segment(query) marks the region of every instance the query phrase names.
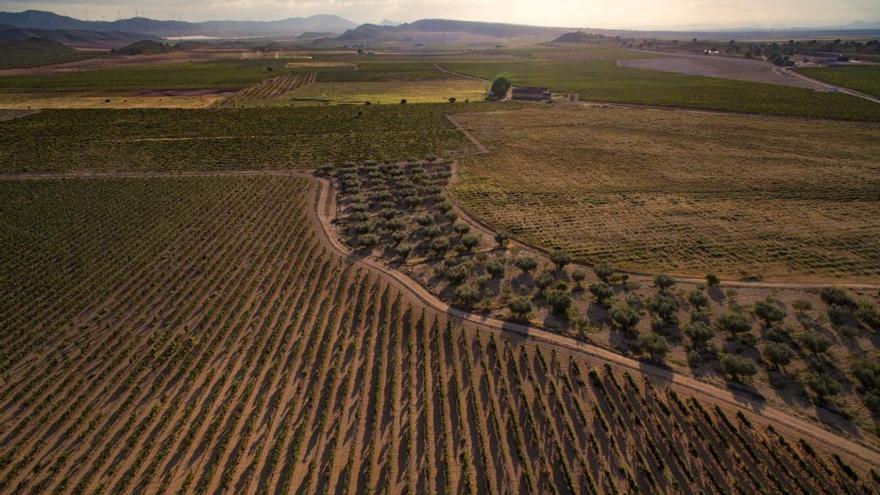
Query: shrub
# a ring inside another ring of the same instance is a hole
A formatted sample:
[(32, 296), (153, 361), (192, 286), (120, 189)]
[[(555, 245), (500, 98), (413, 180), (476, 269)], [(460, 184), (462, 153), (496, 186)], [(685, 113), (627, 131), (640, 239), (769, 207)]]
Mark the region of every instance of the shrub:
[(550, 258), (553, 263), (559, 271), (563, 270), (566, 265), (570, 263), (571, 259), (569, 255), (558, 248), (551, 254)]
[(845, 306), (834, 304), (828, 306), (827, 311), (828, 317), (830, 321), (836, 324), (842, 324), (848, 321), (853, 316), (851, 312), (849, 307)]
[(578, 291), (582, 289), (581, 283), (585, 280), (586, 276), (585, 272), (581, 270), (576, 270), (572, 272), (571, 277), (575, 283), (575, 287)]
[(668, 275), (662, 274), (658, 274), (654, 279), (654, 285), (661, 290), (666, 290), (670, 288), (676, 284), (676, 280)]
[(349, 207), (349, 211), (353, 213), (360, 213), (365, 212), (367, 211), (369, 207), (366, 203), (359, 202), (357, 203), (352, 203)]
[(423, 214), (416, 217), (415, 220), (418, 224), (424, 227), (431, 225), (434, 223), (434, 219), (428, 214)]
[(546, 297), (547, 303), (551, 306), (554, 313), (564, 315), (566, 311), (571, 305), (572, 302), (571, 297), (565, 290), (554, 289), (547, 292)]
[(459, 265), (447, 269), (445, 273), (445, 278), (449, 281), (454, 285), (459, 285), (467, 279), (470, 273), (470, 269), (464, 265)]
[(601, 265), (596, 265), (593, 269), (595, 275), (601, 280), (607, 284), (614, 273), (614, 271), (609, 265), (599, 264)]
[(508, 307), (513, 315), (520, 319), (525, 319), (532, 310), (532, 306), (531, 302), (528, 298), (522, 297), (518, 297), (513, 299), (508, 303)]
[(466, 235), (461, 238), (461, 242), (465, 249), (469, 252), (473, 250), (479, 243), (479, 238), (474, 235)]
[(704, 292), (698, 289), (694, 289), (688, 294), (687, 299), (690, 304), (695, 308), (703, 308), (708, 306), (709, 302), (708, 298)]
[(413, 249), (413, 245), (408, 243), (401, 243), (396, 246), (394, 250), (397, 255), (403, 258), (407, 258), (411, 253)]
[(548, 288), (555, 283), (556, 279), (550, 272), (545, 272), (538, 276), (535, 281), (535, 285), (542, 291)]
[(455, 303), (465, 307), (470, 307), (478, 301), (480, 297), (480, 293), (479, 288), (469, 284), (458, 286), (454, 291), (453, 295)]
[(357, 237), (357, 246), (364, 248), (369, 248), (374, 246), (379, 243), (379, 237), (374, 234), (362, 234)]
[(786, 344), (772, 342), (764, 346), (762, 353), (764, 358), (773, 365), (777, 369), (787, 365), (790, 363), (794, 355), (792, 351)]
[(695, 321), (684, 331), (692, 340), (694, 347), (700, 348), (703, 347), (714, 337), (715, 333), (713, 329), (706, 323), (702, 321)]
[[(421, 229), (424, 236), (430, 239), (437, 238), (442, 232), (440, 228), (436, 225), (429, 225)], [(449, 243), (447, 239), (447, 247)]]
[(816, 395), (820, 402), (825, 402), (827, 397), (838, 394), (841, 388), (840, 384), (825, 373), (809, 372), (802, 380), (803, 385), (812, 390)]
[(630, 306), (622, 306), (614, 308), (610, 311), (610, 315), (612, 327), (620, 331), (632, 334), (640, 319), (640, 315), (637, 310)]
[(486, 271), (491, 275), (493, 279), (498, 279), (502, 277), (505, 270), (505, 266), (503, 262), (497, 259), (494, 259), (487, 262), (485, 266)]
[(857, 359), (852, 365), (851, 371), (855, 377), (862, 385), (866, 389), (871, 389), (880, 390), (880, 360), (872, 359), (865, 357)]
[(744, 315), (741, 313), (731, 312), (723, 314), (718, 318), (717, 323), (718, 326), (721, 330), (729, 332), (734, 336), (739, 333), (750, 331), (752, 327), (751, 321)]
[(598, 304), (603, 306), (607, 306), (610, 300), (613, 295), (613, 290), (607, 283), (603, 282), (597, 282), (592, 284), (591, 284), (589, 289), (591, 293), (595, 298)]
[(668, 323), (673, 323), (677, 322), (677, 312), (679, 308), (678, 300), (673, 296), (663, 292), (662, 292), (655, 295), (648, 303), (648, 309), (655, 314), (665, 322)]
[(716, 287), (720, 284), (720, 280), (718, 276), (713, 273), (708, 273), (705, 277), (706, 282), (709, 287)]
[(495, 234), (494, 238), (501, 248), (506, 248), (509, 242), (509, 236), (506, 232), (502, 231)]
[(471, 228), (467, 223), (461, 222), (456, 222), (453, 226), (453, 231), (461, 236), (469, 232)]
[(856, 315), (865, 325), (874, 330), (880, 331), (880, 311), (875, 305), (868, 301), (864, 300), (858, 302), (858, 307), (856, 311)]
[(438, 256), (440, 256), (446, 253), (450, 246), (450, 243), (448, 239), (444, 237), (438, 237), (432, 241), (430, 247), (433, 252)]
[(820, 290), (820, 296), (823, 302), (829, 305), (835, 305), (852, 307), (856, 307), (856, 302), (849, 294), (839, 287), (825, 287)]
[(720, 362), (723, 370), (735, 380), (749, 379), (757, 373), (757, 367), (754, 361), (751, 359), (729, 353), (724, 353), (720, 358)]
[(534, 258), (527, 256), (523, 256), (515, 259), (513, 263), (516, 267), (520, 269), (523, 273), (527, 274), (533, 270), (537, 267), (537, 262)]
[(756, 302), (754, 310), (755, 315), (764, 321), (767, 326), (769, 326), (776, 322), (783, 320), (786, 315), (786, 311), (780, 306), (768, 299), (768, 300)]
[(808, 350), (815, 355), (823, 353), (829, 349), (831, 345), (830, 340), (820, 334), (812, 332), (804, 332), (798, 336), (798, 341), (800, 345)]
[(653, 333), (652, 333), (639, 336), (639, 346), (643, 353), (647, 353), (653, 361), (662, 361), (663, 359), (670, 349), (668, 342), (661, 336)]
[(804, 312), (812, 310), (812, 305), (809, 301), (801, 299), (797, 299), (792, 303), (792, 307), (796, 310), (800, 312)]

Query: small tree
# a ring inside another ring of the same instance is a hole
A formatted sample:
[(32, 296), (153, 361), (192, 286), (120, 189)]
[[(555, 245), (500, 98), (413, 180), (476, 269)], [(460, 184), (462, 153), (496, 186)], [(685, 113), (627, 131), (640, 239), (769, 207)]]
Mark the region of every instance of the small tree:
[(840, 384), (825, 373), (809, 372), (802, 380), (802, 382), (805, 386), (813, 391), (817, 397), (819, 403), (823, 403), (827, 402), (827, 398), (840, 392), (841, 387)]
[(536, 278), (535, 283), (539, 290), (543, 291), (551, 286), (555, 283), (556, 279), (550, 272), (545, 272)]
[(493, 279), (498, 279), (502, 277), (505, 271), (505, 267), (503, 262), (497, 259), (494, 259), (487, 262), (485, 266), (486, 271), (491, 275)]
[(551, 255), (551, 260), (559, 271), (563, 270), (564, 268), (571, 260), (569, 255), (561, 250), (557, 248)]
[(509, 236), (506, 232), (503, 231), (496, 233), (494, 238), (501, 248), (506, 249), (509, 243)]
[(525, 319), (532, 310), (532, 306), (531, 302), (528, 298), (522, 297), (518, 297), (513, 299), (508, 303), (508, 307), (515, 318), (520, 319)]
[(460, 236), (462, 236), (470, 231), (470, 226), (467, 224), (463, 222), (456, 222), (453, 226), (453, 228), (454, 232), (458, 234)]
[(721, 330), (730, 332), (734, 338), (738, 334), (750, 331), (752, 329), (752, 325), (748, 318), (741, 313), (732, 312), (723, 314), (718, 318), (717, 323), (718, 326)]
[(459, 265), (448, 268), (445, 273), (445, 277), (451, 284), (455, 285), (459, 285), (467, 279), (470, 273), (470, 269), (464, 265)]
[(709, 299), (703, 291), (698, 289), (694, 289), (689, 293), (687, 299), (693, 308), (698, 309), (706, 307), (709, 303)]
[(585, 280), (586, 276), (585, 272), (581, 270), (576, 270), (572, 272), (571, 277), (575, 284), (575, 290), (582, 290), (582, 286), (581, 283)]
[(511, 86), (511, 81), (507, 77), (499, 76), (494, 79), (491, 85), (490, 92), (493, 98), (499, 100), (506, 98), (508, 92)]
[(668, 342), (661, 336), (653, 333), (647, 334), (644, 334), (639, 337), (639, 345), (642, 352), (648, 354), (652, 360), (661, 362), (670, 349)]
[(594, 266), (593, 270), (596, 276), (605, 283), (609, 283), (609, 281), (614, 272), (614, 270), (608, 265), (601, 264)]
[(603, 282), (597, 282), (590, 285), (590, 291), (596, 299), (597, 303), (603, 306), (607, 306), (611, 297), (613, 296), (613, 289), (607, 284)]
[(676, 284), (676, 280), (668, 275), (662, 274), (658, 274), (654, 279), (654, 283), (662, 292), (670, 288)]
[(780, 306), (768, 299), (769, 300), (761, 301), (755, 304), (755, 310), (754, 308), (755, 315), (765, 322), (765, 326), (772, 326), (772, 324), (783, 320), (786, 315), (786, 311)]
[(515, 259), (513, 263), (516, 267), (520, 269), (523, 273), (528, 274), (537, 267), (537, 262), (534, 258), (527, 256), (523, 256)]
[(431, 249), (435, 254), (437, 256), (443, 256), (450, 247), (450, 243), (448, 239), (444, 237), (438, 237), (431, 242)]
[(465, 284), (456, 288), (453, 294), (454, 299), (456, 303), (464, 307), (470, 307), (478, 301), (480, 297), (480, 292), (478, 288), (470, 284)]
[(622, 306), (611, 309), (610, 315), (612, 327), (620, 331), (631, 334), (633, 333), (640, 319), (638, 311), (630, 306)]
[(747, 358), (730, 353), (725, 353), (720, 358), (720, 362), (724, 371), (736, 381), (747, 380), (757, 373), (757, 367), (755, 363), (752, 359)]
[(479, 243), (479, 238), (474, 235), (466, 235), (461, 238), (461, 242), (467, 252), (471, 252)]
[(823, 353), (829, 349), (831, 345), (830, 340), (821, 334), (810, 332), (804, 332), (798, 336), (798, 342), (805, 348), (813, 354), (816, 355)]
[(720, 284), (720, 280), (718, 276), (713, 273), (708, 273), (705, 277), (706, 282), (709, 287), (716, 287)]
[(691, 323), (685, 332), (691, 339), (694, 347), (699, 348), (705, 347), (708, 342), (713, 338), (715, 334), (713, 329), (709, 325), (702, 321), (697, 321), (692, 323)]
[(780, 369), (790, 363), (793, 357), (793, 351), (786, 345), (781, 343), (771, 342), (765, 346), (762, 353), (764, 358), (777, 369)]
[(665, 322), (669, 324), (673, 324), (677, 322), (677, 312), (679, 308), (678, 300), (673, 296), (664, 292), (660, 292), (653, 297), (648, 303), (649, 310), (655, 314)]
[(839, 287), (825, 287), (820, 290), (820, 296), (823, 302), (829, 305), (833, 305), (853, 307), (857, 305), (854, 299), (849, 294)]
[(450, 104), (455, 104), (457, 100), (456, 97), (450, 97), (449, 96), (448, 101)]
[(560, 315), (564, 315), (569, 307), (570, 307), (572, 302), (571, 297), (565, 290), (554, 289), (547, 292), (546, 297), (547, 303), (551, 306), (554, 313)]

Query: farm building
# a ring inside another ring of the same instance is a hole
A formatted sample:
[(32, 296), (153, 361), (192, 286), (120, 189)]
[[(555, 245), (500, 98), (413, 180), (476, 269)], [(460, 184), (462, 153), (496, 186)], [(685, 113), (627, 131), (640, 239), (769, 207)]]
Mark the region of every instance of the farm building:
[(536, 87), (514, 87), (512, 90), (512, 100), (525, 101), (547, 101), (551, 100), (551, 93), (548, 88)]

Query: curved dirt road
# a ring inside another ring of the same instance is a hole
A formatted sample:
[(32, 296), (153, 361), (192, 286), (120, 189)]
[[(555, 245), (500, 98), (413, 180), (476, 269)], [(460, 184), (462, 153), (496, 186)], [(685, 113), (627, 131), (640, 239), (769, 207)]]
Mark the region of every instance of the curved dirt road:
[(710, 402), (721, 405), (728, 409), (747, 410), (757, 423), (765, 425), (782, 425), (814, 440), (829, 452), (844, 451), (865, 466), (880, 467), (880, 451), (873, 448), (842, 437), (815, 424), (757, 400), (738, 395), (688, 376), (620, 355), (600, 347), (571, 339), (541, 328), (496, 319), (478, 315), (453, 307), (442, 301), (414, 280), (374, 258), (354, 256), (339, 240), (332, 224), (335, 214), (335, 197), (329, 179), (315, 178), (317, 192), (313, 192), (315, 207), (310, 212), (318, 223), (324, 239), (333, 249), (356, 262), (381, 272), (425, 305), (458, 321), (472, 324), (482, 329), (498, 333), (509, 332), (555, 347), (589, 356), (611, 364), (665, 381), (695, 393)]

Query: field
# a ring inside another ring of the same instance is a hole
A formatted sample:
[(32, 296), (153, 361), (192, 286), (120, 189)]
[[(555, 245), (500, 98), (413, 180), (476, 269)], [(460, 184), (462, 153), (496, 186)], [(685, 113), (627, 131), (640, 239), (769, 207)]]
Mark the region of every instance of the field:
[(777, 71), (776, 67), (772, 63), (762, 60), (723, 56), (708, 56), (700, 54), (686, 53), (670, 53), (660, 57), (642, 59), (622, 60), (620, 64), (625, 67), (677, 73), (683, 74), (721, 78), (772, 84), (817, 90), (822, 90), (821, 85)]
[[(764, 417), (730, 402), (693, 400), (686, 389), (657, 378), (647, 381), (560, 348), (459, 324), (412, 300), (410, 293), (375, 271), (330, 250), (308, 211), (314, 207), (313, 182), (283, 174), (268, 175), (3, 181), (0, 187), (13, 200), (3, 216), (4, 255), (38, 248), (24, 260), (4, 256), (4, 293), (15, 292), (15, 304), (3, 307), (0, 408), (0, 491), (9, 492), (361, 493), (378, 491), (420, 493), (600, 493), (688, 491), (710, 493), (799, 490), (806, 493), (872, 492), (880, 487), (870, 462), (827, 450), (838, 446), (805, 439), (783, 424), (769, 425)], [(169, 210), (168, 197), (180, 202)]]
[(487, 89), (487, 83), (470, 79), (452, 79), (391, 82), (345, 82), (341, 83), (321, 82), (299, 88), (286, 95), (293, 100), (310, 100), (325, 101), (332, 104), (361, 104), (368, 100), (374, 104), (397, 104), (404, 98), (409, 103), (431, 103), (446, 102), (450, 98), (456, 98), (459, 102), (484, 100)]
[(464, 158), (461, 163), (461, 180), (450, 188), (453, 195), (468, 210), (496, 227), (548, 248), (560, 247), (582, 260), (638, 271), (663, 271), (700, 277), (710, 271), (734, 279), (833, 281), (880, 281), (880, 250), (878, 224), (880, 185), (876, 157), (880, 152), (880, 129), (876, 125), (774, 119), (652, 110), (569, 106), (455, 116), (493, 153)]
[(152, 94), (142, 91), (123, 93), (91, 92), (87, 91), (77, 92), (56, 92), (16, 93), (0, 92), (0, 109), (122, 109), (145, 108), (205, 108), (225, 98), (228, 92), (207, 90), (201, 91), (171, 91), (166, 94)]
[(488, 79), (501, 75), (511, 77), (515, 85), (548, 87), (555, 91), (579, 93), (581, 100), (664, 106), (686, 107), (733, 112), (742, 112), (853, 120), (880, 121), (880, 105), (844, 94), (815, 92), (810, 90), (767, 84), (622, 67), (609, 60), (559, 60), (542, 57), (533, 57), (506, 61), (450, 62), (441, 64), (447, 69)]
[[(358, 256), (381, 261), (389, 269), (403, 272), (445, 303), (501, 321), (524, 323), (640, 359), (667, 364), (678, 372), (695, 375), (718, 386), (743, 384), (772, 403), (796, 405), (800, 412), (843, 432), (858, 428), (870, 436), (874, 426), (871, 410), (878, 412), (871, 386), (859, 387), (858, 369), (867, 361), (879, 360), (876, 339), (880, 326), (879, 299), (873, 294), (879, 285), (841, 294), (806, 290), (798, 287), (747, 285), (724, 292), (716, 285), (707, 289), (704, 283), (618, 273), (598, 266), (594, 269), (571, 263), (571, 257), (565, 249), (547, 255), (498, 237), (461, 213), (442, 193), (453, 174), (454, 163), (441, 159), (395, 163), (367, 163), (320, 168), (315, 172), (334, 180), (336, 216), (325, 222), (335, 226), (335, 234)], [(751, 368), (749, 376), (740, 376), (724, 363), (739, 358)], [(767, 357), (776, 350), (787, 356), (783, 367)], [(724, 321), (735, 317), (741, 324), (733, 331)], [(763, 312), (764, 306), (778, 312), (770, 321)], [(820, 376), (828, 390), (815, 388)], [(545, 211), (544, 223), (554, 219)]]
[(343, 105), (326, 107), (187, 110), (54, 110), (0, 123), (0, 172), (35, 172), (133, 170), (282, 169), (315, 167), (324, 163), (372, 158), (403, 159), (411, 156), (444, 155), (473, 149), (471, 144), (445, 118), (446, 113), (497, 108), (485, 103), (430, 105), (349, 106)]
[(840, 67), (810, 68), (798, 69), (798, 71), (809, 77), (825, 82), (871, 95), (876, 97), (880, 97), (880, 66), (876, 65), (869, 66), (860, 66), (854, 67), (844, 66)]

